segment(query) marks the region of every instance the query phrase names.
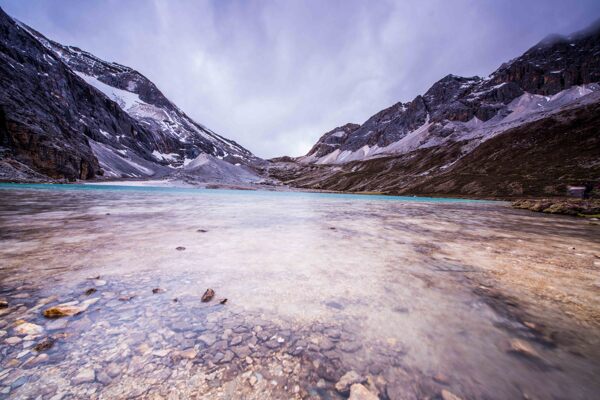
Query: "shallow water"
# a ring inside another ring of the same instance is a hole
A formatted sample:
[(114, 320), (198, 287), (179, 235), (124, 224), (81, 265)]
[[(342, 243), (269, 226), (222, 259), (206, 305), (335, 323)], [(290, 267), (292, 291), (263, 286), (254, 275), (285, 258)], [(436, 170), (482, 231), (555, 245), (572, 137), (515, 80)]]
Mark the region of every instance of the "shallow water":
[[(0, 298), (8, 300), (9, 308), (0, 309), (0, 396), (19, 398), (119, 397), (228, 398), (344, 398), (333, 386), (346, 371), (355, 370), (369, 389), (381, 398), (436, 398), (445, 390), (463, 398), (593, 399), (600, 389), (600, 240), (600, 226), (585, 220), (546, 216), (510, 209), (503, 203), (373, 196), (69, 185), (0, 185)], [(77, 316), (52, 320), (44, 318), (41, 311), (59, 303), (99, 299)], [(23, 320), (40, 326), (44, 331), (18, 335), (18, 326)], [(208, 287), (216, 290), (216, 300), (203, 304), (199, 298)], [(35, 352), (34, 345), (49, 337), (53, 347)]]

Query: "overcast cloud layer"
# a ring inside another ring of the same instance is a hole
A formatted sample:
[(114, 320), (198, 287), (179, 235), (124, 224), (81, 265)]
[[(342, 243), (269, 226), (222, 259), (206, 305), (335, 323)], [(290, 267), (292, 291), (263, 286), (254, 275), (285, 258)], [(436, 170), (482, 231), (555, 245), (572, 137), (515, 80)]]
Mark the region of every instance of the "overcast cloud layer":
[(304, 154), (324, 132), (348, 122), (362, 123), (373, 114), (399, 101), (408, 101), (427, 90), (433, 83), (449, 73), (466, 76), (490, 74), (503, 62), (515, 57), (550, 33), (567, 34), (584, 27), (600, 16), (600, 1), (523, 0), (391, 1), (318, 0), (314, 1), (169, 1), (113, 0), (99, 1), (63, 0), (0, 0), (5, 11), (60, 43), (78, 46), (102, 58), (135, 68), (152, 80), (169, 98), (193, 118), (222, 135), (237, 141), (260, 157)]

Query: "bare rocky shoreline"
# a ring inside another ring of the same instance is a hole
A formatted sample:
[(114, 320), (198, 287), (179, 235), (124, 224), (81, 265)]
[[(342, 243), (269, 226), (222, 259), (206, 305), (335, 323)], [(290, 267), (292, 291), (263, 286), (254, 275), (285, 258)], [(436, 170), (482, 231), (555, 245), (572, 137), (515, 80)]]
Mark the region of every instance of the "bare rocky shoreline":
[(579, 216), (597, 219), (600, 218), (600, 199), (573, 199), (556, 198), (552, 199), (525, 199), (517, 200), (512, 203), (512, 207), (518, 209), (525, 209), (537, 212), (552, 214)]

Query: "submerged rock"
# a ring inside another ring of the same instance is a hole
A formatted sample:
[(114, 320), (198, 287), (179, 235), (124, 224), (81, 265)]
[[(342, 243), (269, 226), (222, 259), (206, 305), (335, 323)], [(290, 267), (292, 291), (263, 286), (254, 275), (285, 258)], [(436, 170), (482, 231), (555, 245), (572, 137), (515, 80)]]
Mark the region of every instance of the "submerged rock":
[(364, 380), (357, 372), (353, 371), (349, 371), (341, 377), (339, 381), (335, 384), (335, 388), (338, 392), (342, 393), (346, 393), (350, 390), (351, 386), (358, 383), (362, 383)]
[(93, 382), (95, 379), (95, 371), (90, 368), (86, 368), (81, 370), (80, 371), (71, 381), (72, 383), (77, 385), (80, 384), (84, 383)]
[(179, 246), (175, 248), (177, 249), (175, 250), (182, 251), (186, 250), (186, 248), (182, 246)]
[(94, 288), (90, 288), (85, 291), (85, 295), (88, 296), (96, 292), (98, 290)]
[(379, 400), (379, 397), (371, 392), (364, 386), (362, 384), (356, 383), (351, 386), (349, 400)]
[(84, 301), (78, 304), (77, 302), (65, 303), (44, 310), (43, 315), (47, 318), (56, 318), (73, 316), (81, 313), (87, 310), (89, 306), (97, 302), (100, 298), (93, 298)]
[(443, 400), (462, 400), (460, 397), (445, 389), (444, 388), (441, 392), (441, 396)]
[(57, 330), (64, 329), (68, 326), (68, 321), (65, 319), (57, 319), (46, 324), (46, 329), (49, 330)]
[(525, 356), (529, 358), (540, 358), (539, 353), (530, 345), (522, 340), (518, 339), (512, 339), (510, 342), (510, 347), (509, 351), (515, 353)]
[(194, 348), (191, 348), (181, 351), (178, 352), (177, 355), (182, 358), (189, 359), (194, 359), (197, 355), (198, 354), (196, 350)]
[(6, 300), (2, 299), (0, 301), (0, 308), (7, 308), (8, 306), (8, 302)]
[(166, 292), (166, 290), (161, 288), (154, 288), (153, 290), (152, 288), (152, 293), (155, 294), (160, 294)]
[(15, 336), (13, 337), (6, 338), (4, 342), (9, 345), (14, 345), (19, 343), (23, 340), (20, 338)]
[(209, 302), (215, 295), (215, 290), (208, 288), (202, 296), (201, 301), (204, 302)]
[(53, 346), (55, 342), (54, 338), (48, 337), (39, 342), (34, 346), (34, 350), (38, 352), (44, 351), (49, 349), (53, 347)]
[(218, 302), (222, 305), (227, 304), (225, 303), (229, 300), (226, 298), (222, 299)]
[(43, 333), (44, 329), (44, 328), (38, 325), (26, 322), (23, 322), (19, 324), (14, 328), (15, 333), (19, 335), (39, 335)]

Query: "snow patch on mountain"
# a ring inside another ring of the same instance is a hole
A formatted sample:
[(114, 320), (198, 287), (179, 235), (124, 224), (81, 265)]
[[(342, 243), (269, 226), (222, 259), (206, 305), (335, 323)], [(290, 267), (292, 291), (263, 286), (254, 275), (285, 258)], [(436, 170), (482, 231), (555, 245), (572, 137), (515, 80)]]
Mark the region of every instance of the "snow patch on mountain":
[(78, 71), (75, 71), (76, 74), (89, 84), (103, 93), (112, 100), (119, 104), (120, 107), (125, 111), (129, 113), (130, 110), (138, 105), (142, 105), (150, 106), (141, 100), (138, 94), (110, 86), (102, 82), (95, 77), (87, 75)]

